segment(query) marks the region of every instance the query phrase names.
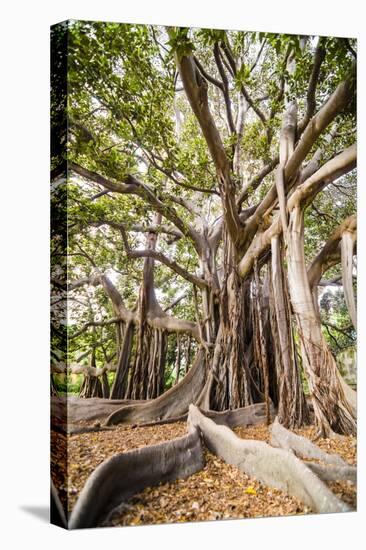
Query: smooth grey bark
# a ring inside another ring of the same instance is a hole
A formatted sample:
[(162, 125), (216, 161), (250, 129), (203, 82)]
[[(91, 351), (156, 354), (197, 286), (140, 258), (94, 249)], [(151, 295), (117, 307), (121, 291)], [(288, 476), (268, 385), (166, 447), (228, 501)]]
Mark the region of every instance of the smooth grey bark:
[(351, 318), (354, 327), (357, 329), (357, 317), (355, 300), (353, 290), (353, 279), (352, 275), (353, 269), (353, 252), (355, 240), (355, 234), (349, 230), (343, 231), (341, 242), (342, 277), (343, 286), (345, 299), (349, 314)]
[(314, 511), (319, 513), (342, 512), (350, 510), (349, 506), (334, 495), (326, 485), (300, 460), (292, 452), (274, 448), (261, 441), (244, 440), (239, 438), (227, 426), (218, 426), (210, 419), (206, 417), (192, 404), (189, 409), (188, 424), (199, 429), (209, 450), (230, 464), (236, 466), (240, 470), (266, 484), (286, 492), (300, 500)]
[(88, 479), (80, 494), (72, 513), (68, 525), (69, 529), (94, 527), (100, 524), (112, 510), (124, 500), (147, 487), (179, 478), (185, 478), (202, 469), (204, 465), (204, 461), (201, 441), (198, 430), (191, 428), (187, 435), (173, 440), (115, 455), (105, 461), (97, 467)]
[(297, 323), (302, 349), (303, 364), (308, 382), (315, 414), (315, 420), (319, 430), (324, 435), (330, 435), (334, 432), (349, 434), (356, 433), (356, 423), (351, 406), (348, 402), (338, 378), (336, 362), (329, 350), (321, 330), (321, 325), (315, 308), (306, 270), (304, 250), (304, 210), (298, 203), (290, 211), (290, 219), (288, 235), (288, 249), (287, 253), (289, 286), (292, 306)]

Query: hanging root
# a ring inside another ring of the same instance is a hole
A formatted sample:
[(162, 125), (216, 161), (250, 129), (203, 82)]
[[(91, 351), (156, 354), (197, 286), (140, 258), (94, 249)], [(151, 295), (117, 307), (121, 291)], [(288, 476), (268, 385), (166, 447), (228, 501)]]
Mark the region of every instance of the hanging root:
[(291, 452), (283, 449), (276, 449), (261, 441), (242, 440), (238, 437), (226, 426), (218, 426), (210, 419), (205, 417), (193, 404), (189, 406), (188, 424), (193, 427), (198, 427), (201, 431), (205, 443), (210, 450), (226, 462), (235, 466), (248, 475), (257, 479), (265, 484), (281, 490), (297, 498), (314, 511), (327, 513), (351, 510), (349, 506), (333, 494), (329, 488), (318, 478), (311, 469)]
[(204, 465), (202, 445), (198, 430), (191, 428), (187, 435), (161, 444), (146, 447), (115, 455), (98, 466), (88, 479), (79, 497), (70, 517), (69, 529), (93, 527), (98, 525), (117, 507), (126, 499), (147, 487), (178, 478), (185, 478), (202, 469)]
[(341, 245), (342, 280), (345, 300), (348, 310), (348, 311), (354, 327), (357, 331), (357, 316), (355, 299), (353, 289), (352, 272), (353, 274), (353, 250), (356, 236), (354, 231), (346, 231), (342, 234)]

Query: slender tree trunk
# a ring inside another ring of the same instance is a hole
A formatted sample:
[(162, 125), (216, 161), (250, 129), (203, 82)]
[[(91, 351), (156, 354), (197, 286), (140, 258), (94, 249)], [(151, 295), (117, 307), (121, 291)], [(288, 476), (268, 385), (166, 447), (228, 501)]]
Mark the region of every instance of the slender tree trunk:
[(181, 339), (179, 334), (177, 334), (177, 340), (176, 338), (177, 344), (176, 363), (176, 367), (175, 384), (177, 384), (179, 380), (180, 369), (181, 363)]
[(357, 320), (356, 305), (353, 290), (353, 251), (355, 240), (355, 232), (348, 230), (342, 234), (341, 245), (342, 276), (344, 293), (346, 303), (351, 320), (355, 329), (357, 329)]
[(264, 394), (266, 409), (266, 416), (267, 424), (271, 423), (270, 422), (269, 381), (269, 371), (268, 362), (265, 339), (263, 331), (263, 327), (262, 314), (260, 304), (260, 295), (259, 297), (260, 285), (259, 276), (257, 263), (256, 261), (254, 269), (255, 293), (253, 297), (255, 302), (256, 320), (257, 329), (256, 333), (257, 339), (257, 360), (260, 364), (263, 378)]
[(297, 205), (290, 211), (290, 216), (288, 236), (288, 255), (287, 253), (289, 285), (291, 300), (298, 327), (301, 342), (303, 362), (308, 382), (315, 415), (316, 423), (321, 434), (329, 436), (333, 431), (343, 434), (354, 434), (356, 430), (356, 424), (352, 409), (345, 396), (337, 374), (337, 367), (334, 359), (329, 350), (322, 334), (320, 322), (316, 312), (306, 270), (304, 248), (304, 214), (302, 206)]
[(272, 277), (271, 294), (271, 299), (275, 320), (274, 326), (275, 334), (275, 339), (278, 344), (276, 352), (277, 377), (279, 386), (278, 391), (279, 400), (278, 407), (278, 415), (280, 423), (289, 429), (301, 426), (308, 418), (305, 398), (301, 382), (300, 374), (297, 363), (290, 307), (287, 291), (287, 284), (284, 272), (284, 264), (282, 256), (279, 236), (274, 236), (271, 241), (271, 273)]

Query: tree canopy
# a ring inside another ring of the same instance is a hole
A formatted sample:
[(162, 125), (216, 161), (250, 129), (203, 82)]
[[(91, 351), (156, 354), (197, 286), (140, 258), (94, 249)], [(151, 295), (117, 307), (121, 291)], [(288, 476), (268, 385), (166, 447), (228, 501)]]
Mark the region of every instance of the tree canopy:
[[(53, 231), (53, 345), (56, 361), (71, 365), (71, 372), (84, 372), (86, 380), (94, 368), (103, 383), (84, 388), (84, 396), (101, 395), (122, 399), (159, 399), (171, 385), (177, 388), (175, 400), (181, 400), (181, 410), (171, 406), (151, 410), (151, 419), (182, 414), (191, 400), (210, 409), (232, 409), (263, 400), (278, 406), (284, 426), (301, 425), (309, 417), (304, 392), (309, 391), (317, 425), (321, 431), (355, 432), (355, 415), (349, 390), (337, 373), (335, 354), (355, 343), (356, 121), (356, 40), (340, 38), (73, 21), (60, 31), (59, 41), (67, 40), (67, 91), (54, 82), (55, 102), (67, 97), (67, 141), (64, 148), (52, 150), (56, 220), (62, 217), (59, 200), (66, 200), (67, 226)], [(105, 377), (110, 365), (114, 384), (109, 390)], [(67, 182), (61, 178), (67, 160)], [(67, 324), (61, 320), (67, 309)]]

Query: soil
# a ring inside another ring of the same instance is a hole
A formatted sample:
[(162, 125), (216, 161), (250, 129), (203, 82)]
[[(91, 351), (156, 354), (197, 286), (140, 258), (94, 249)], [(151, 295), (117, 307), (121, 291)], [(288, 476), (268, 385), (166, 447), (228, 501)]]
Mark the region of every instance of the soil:
[[(106, 525), (135, 525), (240, 518), (249, 518), (269, 516), (283, 516), (312, 513), (300, 501), (278, 490), (268, 487), (233, 468), (209, 452), (205, 451), (206, 466), (201, 470), (187, 479), (162, 484), (156, 487), (148, 488), (132, 497), (110, 516)], [(90, 474), (101, 462), (115, 454), (179, 437), (186, 433), (186, 422), (179, 422), (171, 424), (143, 427), (118, 426), (113, 430), (80, 434), (66, 435), (50, 432), (54, 440), (52, 461), (53, 465), (53, 480), (59, 491), (61, 501), (71, 511), (81, 490)], [(294, 431), (313, 441), (326, 452), (338, 454), (350, 464), (356, 465), (356, 441), (354, 437), (345, 437), (334, 439), (315, 439), (315, 429), (313, 426)], [(356, 509), (356, 485), (350, 482), (329, 482), (329, 487), (341, 498)], [(241, 438), (269, 441), (269, 431), (267, 425), (258, 425), (245, 428), (234, 428), (235, 433)], [(66, 443), (68, 439), (67, 463), (61, 459), (66, 456)], [(69, 479), (67, 484), (67, 472)]]

